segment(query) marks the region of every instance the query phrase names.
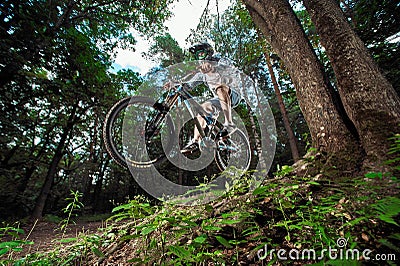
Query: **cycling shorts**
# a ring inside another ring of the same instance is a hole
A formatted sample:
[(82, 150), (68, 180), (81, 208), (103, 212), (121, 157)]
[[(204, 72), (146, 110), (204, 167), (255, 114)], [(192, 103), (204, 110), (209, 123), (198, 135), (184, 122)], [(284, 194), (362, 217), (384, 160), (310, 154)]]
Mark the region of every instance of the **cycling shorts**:
[[(241, 101), (241, 97), (239, 93), (237, 91), (230, 89), (229, 92), (230, 97), (231, 101), (231, 108), (235, 108), (240, 102)], [(218, 97), (215, 97), (207, 101), (211, 102), (211, 104), (221, 111), (222, 111), (222, 109), (220, 101)]]

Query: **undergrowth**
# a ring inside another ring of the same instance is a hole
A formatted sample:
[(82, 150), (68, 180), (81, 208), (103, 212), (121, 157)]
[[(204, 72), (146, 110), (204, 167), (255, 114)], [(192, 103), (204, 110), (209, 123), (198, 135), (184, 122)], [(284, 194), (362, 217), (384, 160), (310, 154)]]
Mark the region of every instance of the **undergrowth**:
[[(32, 254), (16, 259), (18, 251), (30, 242), (19, 237), (20, 232), (19, 228), (7, 227), (1, 228), (0, 237), (11, 234), (14, 240), (0, 243), (0, 264), (25, 265), (186, 265), (301, 265), (305, 264), (324, 265), (342, 265), (381, 264), (396, 265), (400, 257), (399, 213), (400, 215), (399, 180), (394, 173), (370, 173), (360, 177), (343, 177), (332, 180), (321, 173), (315, 176), (290, 176), (290, 167), (281, 167), (275, 178), (266, 180), (261, 186), (249, 193), (245, 178), (238, 182), (222, 197), (211, 203), (193, 207), (181, 207), (167, 203), (155, 206), (141, 197), (137, 197), (125, 204), (115, 207), (109, 220), (110, 226), (95, 234), (81, 234), (76, 237), (60, 240), (60, 245), (54, 250), (45, 254), (41, 253)], [(400, 152), (400, 146), (397, 138), (392, 152)], [(395, 159), (387, 163), (395, 164), (399, 161)]]
[[(31, 244), (18, 239), (18, 234), (14, 234), (15, 238), (14, 243), (1, 243), (2, 261), (16, 265), (30, 264), (35, 265), (92, 265), (96, 263), (102, 264), (165, 265), (202, 265), (209, 262), (221, 265), (276, 264), (286, 265), (295, 262), (300, 264), (343, 265), (343, 261), (339, 260), (340, 250), (357, 250), (361, 252), (346, 260), (351, 265), (357, 265), (366, 260), (361, 251), (372, 250), (367, 255), (371, 258), (378, 254), (394, 255), (398, 260), (400, 235), (398, 231), (399, 224), (400, 200), (398, 196), (398, 180), (382, 184), (380, 177), (370, 176), (337, 181), (325, 180), (322, 175), (317, 178), (287, 176), (267, 181), (251, 193), (245, 193), (247, 188), (238, 183), (232, 191), (217, 201), (207, 205), (192, 207), (179, 207), (172, 205), (153, 206), (143, 198), (138, 197), (121, 206), (116, 207), (110, 220), (114, 224), (101, 233), (89, 235), (82, 234), (73, 238), (61, 239), (62, 246), (47, 254), (32, 254), (17, 260), (2, 259), (10, 251), (17, 252), (16, 247)], [(393, 257), (385, 263), (396, 265)], [(328, 254), (329, 249), (337, 249), (336, 253)]]

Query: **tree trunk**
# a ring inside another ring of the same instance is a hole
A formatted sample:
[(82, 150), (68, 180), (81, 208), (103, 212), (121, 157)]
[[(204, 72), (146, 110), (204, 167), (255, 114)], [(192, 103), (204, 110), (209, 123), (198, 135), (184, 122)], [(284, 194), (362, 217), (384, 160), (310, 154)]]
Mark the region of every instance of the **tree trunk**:
[[(34, 157), (30, 159), (31, 161), (28, 167), (27, 165), (25, 174), (20, 183), (18, 186), (18, 190), (22, 193), (24, 193), (25, 189), (26, 189), (29, 182), (35, 171), (37, 170), (39, 162), (45, 151), (47, 149), (50, 142), (51, 137), (50, 136), (50, 132), (54, 130), (55, 124), (54, 125), (50, 125), (46, 130), (45, 134), (41, 138), (46, 140), (42, 146), (39, 151)], [(35, 150), (34, 146), (33, 148), (32, 146), (32, 151)]]
[[(320, 151), (343, 158), (353, 158), (360, 161), (361, 153), (355, 132), (351, 132), (351, 125), (347, 125), (345, 120), (342, 116), (342, 112), (335, 96), (334, 91), (326, 76), (322, 65), (319, 61), (288, 1), (284, 0), (243, 0), (254, 22), (268, 40), (274, 50), (284, 62), (287, 68), (295, 87), (299, 104), (310, 131), (312, 139), (312, 145)], [(342, 164), (337, 166), (348, 169), (354, 167), (354, 162), (348, 162), (347, 166)]]
[(354, 124), (359, 134), (361, 143), (367, 155), (364, 166), (378, 169), (387, 156), (390, 144), (388, 138), (400, 132), (400, 100), (392, 86), (382, 74), (363, 43), (347, 21), (341, 9), (335, 0), (303, 0), (305, 5), (315, 25), (321, 41), (331, 62), (337, 80), (339, 93), (345, 109), (349, 117)]
[(288, 135), (288, 138), (291, 151), (292, 155), (293, 161), (296, 162), (299, 160), (299, 154), (297, 146), (297, 142), (294, 134), (292, 128), (291, 128), (289, 119), (286, 110), (281, 93), (280, 92), (279, 86), (275, 76), (270, 57), (268, 52), (264, 46), (264, 54), (266, 58), (267, 65), (269, 73), (270, 73), (271, 79), (275, 92), (282, 117), (285, 129)]
[(73, 128), (75, 121), (77, 105), (75, 105), (72, 110), (65, 127), (64, 127), (58, 144), (50, 164), (48, 171), (46, 175), (45, 182), (42, 188), (31, 216), (32, 219), (38, 219), (42, 217), (46, 201), (49, 194), (51, 190), (57, 170), (58, 165), (63, 156), (65, 144), (71, 131)]
[(26, 166), (26, 170), (25, 173), (21, 179), (17, 187), (17, 190), (21, 193), (23, 193), (27, 187), (28, 185), (28, 183), (32, 176), (35, 171), (36, 171), (37, 167), (36, 163), (30, 163), (30, 165), (28, 166)]
[(101, 162), (99, 166), (100, 170), (98, 174), (96, 182), (94, 188), (94, 192), (92, 195), (92, 200), (91, 204), (93, 207), (93, 211), (96, 212), (102, 210), (103, 207), (101, 202), (102, 194), (103, 182), (106, 171), (109, 166), (110, 159), (104, 159), (104, 156), (99, 155), (102, 157)]

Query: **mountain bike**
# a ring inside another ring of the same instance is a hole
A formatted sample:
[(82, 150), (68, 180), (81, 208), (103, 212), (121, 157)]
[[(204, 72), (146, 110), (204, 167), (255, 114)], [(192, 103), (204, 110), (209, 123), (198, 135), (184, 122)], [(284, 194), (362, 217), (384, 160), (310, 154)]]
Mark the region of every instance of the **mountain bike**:
[[(252, 156), (248, 137), (240, 128), (236, 128), (232, 133), (225, 137), (219, 137), (223, 125), (218, 121), (219, 111), (210, 114), (199, 104), (190, 93), (191, 89), (187, 83), (179, 83), (169, 87), (163, 95), (156, 101), (149, 97), (143, 96), (127, 97), (114, 104), (107, 114), (103, 128), (103, 138), (107, 152), (118, 164), (124, 167), (145, 168), (158, 164), (169, 158), (180, 155), (179, 133), (176, 127), (180, 112), (186, 112), (197, 128), (201, 136), (199, 147), (201, 152), (213, 153), (214, 159), (220, 171), (224, 171), (227, 167), (232, 166), (242, 170), (248, 170)], [(206, 127), (202, 128), (197, 116), (201, 116), (206, 122)], [(124, 130), (120, 130), (122, 122)]]

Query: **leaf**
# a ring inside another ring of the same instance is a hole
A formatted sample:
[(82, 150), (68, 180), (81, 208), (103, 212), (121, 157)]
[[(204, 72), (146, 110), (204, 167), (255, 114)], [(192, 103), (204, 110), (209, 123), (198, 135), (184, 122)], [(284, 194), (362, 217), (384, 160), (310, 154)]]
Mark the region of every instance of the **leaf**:
[(351, 220), (351, 215), (347, 213), (343, 213), (343, 216), (349, 220)]
[(229, 219), (225, 219), (220, 221), (219, 220), (218, 224), (230, 225), (239, 223), (242, 221), (240, 220), (233, 220)]
[(190, 228), (193, 227), (199, 226), (198, 225), (198, 224), (189, 220), (184, 220), (183, 222), (187, 224)]
[(143, 235), (147, 235), (151, 233), (156, 230), (156, 227), (154, 226), (149, 226), (151, 227), (146, 227), (142, 229), (141, 234)]
[(99, 257), (104, 257), (105, 256), (103, 252), (99, 249), (95, 247), (93, 247), (92, 250), (95, 255)]
[(143, 260), (139, 258), (134, 258), (129, 260), (126, 262), (132, 263), (136, 263), (143, 262)]
[(112, 209), (112, 213), (116, 212), (123, 209), (125, 210), (126, 209), (130, 209), (131, 207), (130, 205), (126, 204), (122, 205), (116, 207)]
[(396, 240), (400, 240), (400, 233), (396, 233), (391, 235), (388, 237)]
[(231, 246), (230, 244), (226, 239), (221, 236), (215, 236), (215, 237), (218, 241), (220, 243), (226, 247), (227, 248), (232, 248), (232, 244)]
[(1, 256), (7, 253), (9, 250), (8, 248), (2, 248), (4, 249), (0, 249), (0, 256)]
[(361, 236), (363, 240), (368, 242), (369, 240), (369, 239), (368, 235), (363, 232), (361, 235)]
[(385, 222), (399, 226), (399, 225), (393, 218), (397, 216), (400, 212), (400, 200), (399, 198), (391, 197), (387, 197), (378, 201), (374, 204), (372, 205), (376, 211), (377, 215), (378, 213), (378, 218)]
[(77, 240), (77, 238), (66, 238), (58, 240), (60, 243), (68, 243), (73, 242)]
[(192, 241), (199, 244), (203, 244), (205, 241), (206, 243), (207, 237), (204, 233), (203, 235), (197, 237)]
[(370, 173), (366, 173), (365, 176), (367, 178), (371, 179), (378, 178), (382, 179), (383, 175), (381, 172), (368, 172)]
[(160, 219), (168, 222), (172, 224), (175, 222), (176, 222), (176, 218), (174, 217), (163, 217)]
[(122, 220), (130, 218), (130, 215), (128, 215), (125, 213), (119, 213), (121, 214), (117, 214), (111, 217), (111, 218), (117, 222), (121, 221)]
[(265, 193), (268, 189), (268, 187), (264, 186), (262, 186), (257, 188), (253, 191), (253, 195), (256, 195), (254, 196), (259, 195)]
[(392, 250), (397, 251), (395, 252), (400, 253), (400, 248), (396, 246), (396, 245), (385, 239), (379, 239), (378, 242), (379, 242), (385, 246), (391, 249)]
[(0, 248), (11, 248), (20, 246), (20, 245), (24, 243), (20, 240), (16, 240), (18, 241), (11, 241), (1, 242), (0, 244)]
[(340, 227), (342, 228), (348, 226), (352, 227), (359, 223), (363, 221), (368, 220), (366, 217), (358, 217), (358, 218), (351, 220), (347, 222), (342, 226)]
[(16, 232), (18, 234), (24, 234), (24, 230), (20, 228), (12, 228), (12, 230)]
[(170, 251), (176, 255), (181, 258), (190, 258), (191, 256), (191, 252), (184, 248), (180, 246), (177, 246), (173, 245), (168, 247)]
[(221, 227), (213, 226), (205, 225), (207, 226), (203, 226), (203, 229), (209, 231), (218, 231), (223, 229)]

